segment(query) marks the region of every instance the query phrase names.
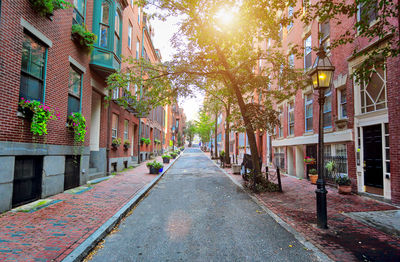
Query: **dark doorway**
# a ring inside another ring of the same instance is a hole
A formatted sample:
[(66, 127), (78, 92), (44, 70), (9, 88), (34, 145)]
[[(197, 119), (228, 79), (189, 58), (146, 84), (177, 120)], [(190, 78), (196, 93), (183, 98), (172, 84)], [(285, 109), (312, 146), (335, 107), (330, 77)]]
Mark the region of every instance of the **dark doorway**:
[(28, 156), (30, 157), (25, 156), (15, 157), (15, 165), (14, 174), (13, 189), (12, 206), (14, 207), (22, 205), (26, 203), (34, 201), (40, 198), (41, 194), (42, 174), (43, 157)]
[(79, 186), (80, 178), (80, 156), (66, 156), (65, 163), (64, 187), (64, 190), (66, 190), (77, 187)]
[(372, 187), (383, 188), (383, 177), (382, 154), (382, 134), (381, 125), (375, 125), (371, 126), (363, 127), (364, 165), (364, 185)]

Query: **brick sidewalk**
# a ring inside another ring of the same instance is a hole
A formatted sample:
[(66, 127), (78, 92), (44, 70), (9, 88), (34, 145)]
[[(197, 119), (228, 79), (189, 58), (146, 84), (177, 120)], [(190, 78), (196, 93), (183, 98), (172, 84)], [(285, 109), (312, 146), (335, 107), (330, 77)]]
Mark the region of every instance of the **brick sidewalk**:
[[(131, 199), (146, 185), (155, 179), (157, 175), (150, 175), (144, 162), (134, 169), (119, 173), (112, 178), (95, 185), (89, 190), (80, 194), (62, 193), (49, 198), (61, 201), (32, 213), (14, 212), (8, 212), (0, 215), (0, 261), (60, 261), (68, 255)], [(156, 159), (161, 162), (161, 156)]]
[[(311, 184), (308, 180), (300, 180), (296, 178), (282, 175), (282, 181), (283, 193), (273, 192), (262, 193), (255, 195), (264, 205), (297, 231), (313, 244), (335, 261), (400, 261), (400, 239), (385, 233), (346, 216), (345, 213), (350, 212), (381, 211), (399, 209), (394, 206), (356, 195), (344, 195), (338, 194), (337, 189), (332, 187), (327, 187), (328, 193), (327, 197), (328, 213), (328, 230), (323, 230), (316, 227), (316, 196), (315, 192), (316, 186)], [(233, 175), (230, 168), (223, 169), (233, 178), (237, 181), (243, 184), (243, 180), (240, 175)]]

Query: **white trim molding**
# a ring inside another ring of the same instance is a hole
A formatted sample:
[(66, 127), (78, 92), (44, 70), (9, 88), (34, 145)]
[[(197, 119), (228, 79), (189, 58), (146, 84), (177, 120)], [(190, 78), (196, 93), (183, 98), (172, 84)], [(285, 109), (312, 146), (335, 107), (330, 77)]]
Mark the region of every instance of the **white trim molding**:
[(51, 48), (53, 44), (52, 45), (52, 41), (37, 29), (23, 18), (22, 17), (20, 22), (21, 26), (32, 34), (49, 47)]
[[(313, 135), (301, 136), (272, 141), (272, 147), (291, 146), (298, 145), (313, 144), (317, 144), (318, 142), (318, 133)], [(346, 130), (329, 133), (324, 134), (324, 143), (333, 143), (344, 142), (353, 141), (353, 130), (349, 129), (346, 129)]]
[(86, 68), (80, 64), (80, 63), (70, 56), (69, 57), (69, 62), (76, 67), (83, 73), (86, 73)]

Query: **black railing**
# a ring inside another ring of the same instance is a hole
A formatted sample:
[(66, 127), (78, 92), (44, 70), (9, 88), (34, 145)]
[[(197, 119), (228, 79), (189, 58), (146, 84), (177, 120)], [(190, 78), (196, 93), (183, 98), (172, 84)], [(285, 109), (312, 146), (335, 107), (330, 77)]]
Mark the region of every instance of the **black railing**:
[[(339, 174), (348, 174), (348, 172), (347, 157), (339, 156), (324, 156), (324, 169), (325, 181), (329, 184), (335, 184), (335, 177)], [(333, 169), (331, 170), (327, 169), (327, 164), (332, 161), (333, 165)]]

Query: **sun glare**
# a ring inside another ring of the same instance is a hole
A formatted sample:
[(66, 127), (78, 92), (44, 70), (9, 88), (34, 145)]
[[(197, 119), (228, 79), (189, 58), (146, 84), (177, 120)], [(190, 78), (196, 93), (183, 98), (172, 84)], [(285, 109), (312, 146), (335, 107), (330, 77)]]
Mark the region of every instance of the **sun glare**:
[(225, 9), (221, 9), (216, 13), (216, 17), (221, 24), (224, 25), (228, 25), (232, 23), (233, 19), (233, 13)]

